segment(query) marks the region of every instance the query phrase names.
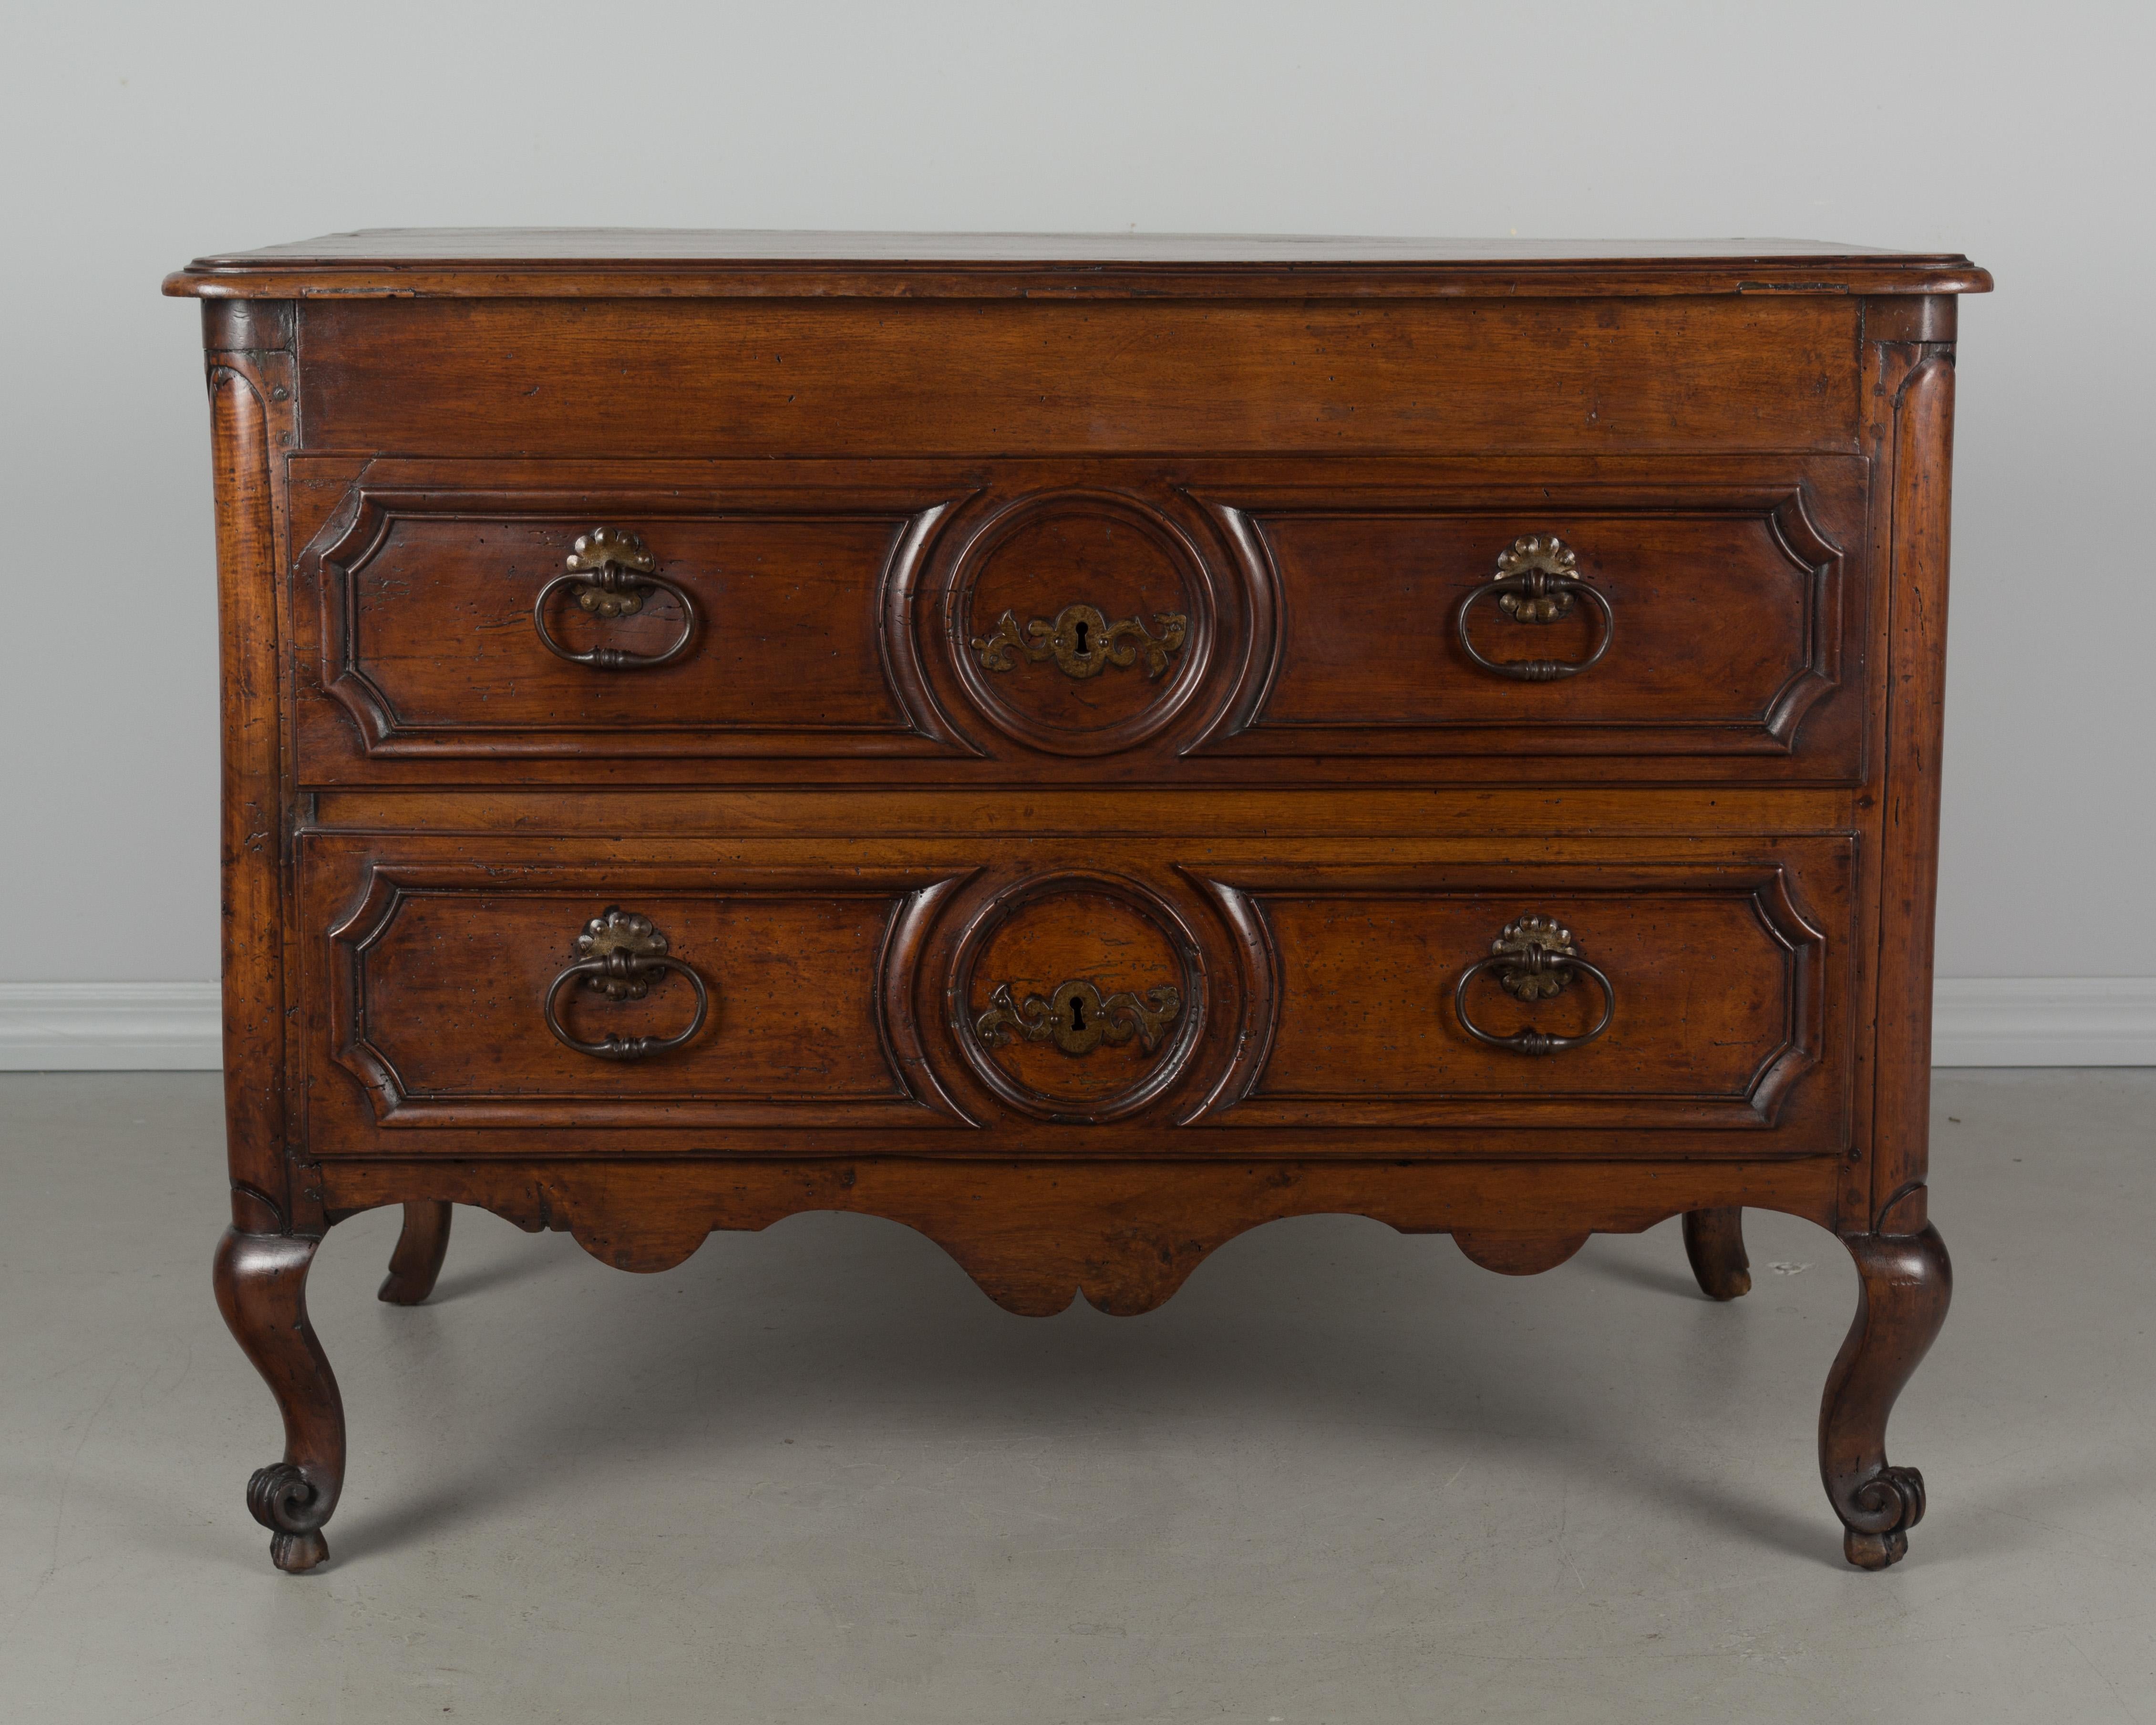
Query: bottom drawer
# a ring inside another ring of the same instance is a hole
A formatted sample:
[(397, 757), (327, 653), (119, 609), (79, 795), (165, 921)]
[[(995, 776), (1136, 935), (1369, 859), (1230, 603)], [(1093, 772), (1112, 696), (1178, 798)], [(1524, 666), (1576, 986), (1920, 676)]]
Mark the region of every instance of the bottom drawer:
[(950, 840), (732, 844), (675, 838), (622, 846), (571, 839), (315, 834), (300, 846), (309, 1134), (316, 1153), (675, 1153), (888, 1154), (1822, 1154), (1850, 1143), (1854, 842), (1845, 838), (1228, 844), (1009, 839), (968, 854)]

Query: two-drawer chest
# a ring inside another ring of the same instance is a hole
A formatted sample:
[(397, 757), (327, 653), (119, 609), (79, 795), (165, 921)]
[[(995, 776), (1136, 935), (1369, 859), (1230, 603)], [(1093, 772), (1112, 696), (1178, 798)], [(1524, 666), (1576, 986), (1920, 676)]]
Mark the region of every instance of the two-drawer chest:
[(1918, 1473), (1886, 1459), (1887, 1414), (1944, 1316), (1951, 1272), (1926, 1209), (1927, 1081), (1956, 295), (1989, 285), (1966, 259), (1780, 242), (1659, 246), (485, 230), (372, 232), (197, 261), (166, 289), (203, 300), (213, 444), (223, 667), (224, 1009), (233, 1224), (216, 1256), (218, 1301), (285, 1415), (286, 1449), (248, 1488), (281, 1568), (318, 1564), (345, 1468), (339, 1392), (305, 1316), (305, 1274), (326, 1230), (373, 1205), (404, 1207), (384, 1300), (427, 1296), (459, 1203), (558, 1230), (623, 1269), (664, 1271), (721, 1230), (834, 1208), (910, 1224), (1014, 1312), (1149, 1310), (1228, 1238), (1274, 1218), (1343, 1211), (1452, 1238), (1476, 1264), (1521, 1275), (1675, 1215), (1707, 1294), (1744, 1291), (1743, 1206), (1808, 1217), (1849, 1246), (1863, 1292), (1821, 1410), (1820, 1469), (1852, 1563), (1892, 1563), (1925, 1505)]

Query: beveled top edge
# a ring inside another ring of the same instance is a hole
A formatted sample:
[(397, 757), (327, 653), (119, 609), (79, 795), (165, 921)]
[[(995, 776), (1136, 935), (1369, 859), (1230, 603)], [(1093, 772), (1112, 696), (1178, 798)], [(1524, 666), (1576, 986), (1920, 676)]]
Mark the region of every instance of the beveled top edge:
[(853, 233), (634, 228), (406, 228), (366, 230), (199, 259), (165, 280), (168, 295), (245, 298), (462, 296), (1274, 297), (1447, 295), (1833, 292), (1925, 294), (1987, 291), (1991, 278), (1959, 254), (1905, 253), (1806, 240), (1494, 240), (1308, 236)]
[(192, 269), (306, 264), (331, 261), (511, 263), (530, 266), (600, 261), (716, 264), (809, 260), (838, 264), (1171, 263), (1199, 265), (1312, 262), (1481, 262), (1849, 258), (1938, 262), (1938, 256), (1808, 239), (1765, 239), (1614, 240), (1200, 234), (932, 233), (614, 228), (418, 228), (357, 230), (197, 259)]

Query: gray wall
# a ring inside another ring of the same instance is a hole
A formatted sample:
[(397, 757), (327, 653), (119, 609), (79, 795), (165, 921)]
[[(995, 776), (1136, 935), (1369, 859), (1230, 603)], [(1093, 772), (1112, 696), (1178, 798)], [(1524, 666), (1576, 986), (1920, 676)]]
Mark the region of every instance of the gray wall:
[(1954, 977), (2156, 977), (2156, 925), (2142, 907), (2156, 828), (2148, 759), (2156, 727), (2156, 578), (2140, 499), (2152, 480), (2151, 128), (2145, 74), (2156, 54), (2156, 8), (2123, 4), (1358, 4), (628, 5), (120, 5), (19, 6), (8, 28), (5, 461), (4, 755), (0, 757), (0, 982), (204, 980), (216, 973), (214, 635), (206, 422), (194, 307), (157, 297), (159, 276), (197, 253), (370, 225), (459, 223), (1646, 236), (1802, 235), (1968, 253), (1996, 273), (2000, 292), (1964, 305), (1941, 968)]

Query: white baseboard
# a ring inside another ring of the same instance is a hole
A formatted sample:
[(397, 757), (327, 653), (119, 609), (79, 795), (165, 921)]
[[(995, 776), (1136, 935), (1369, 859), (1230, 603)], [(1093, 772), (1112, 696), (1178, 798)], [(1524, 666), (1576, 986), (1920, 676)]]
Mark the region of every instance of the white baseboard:
[(213, 983), (0, 983), (0, 1070), (213, 1070), (222, 1065), (221, 1006), (218, 986)]
[[(2156, 978), (1948, 978), (1936, 983), (1933, 1060), (1939, 1066), (2156, 1065)], [(221, 1061), (220, 1003), (215, 983), (0, 983), (0, 1070), (215, 1070)]]
[(2156, 978), (1941, 978), (1935, 983), (1933, 1055), (1935, 1067), (2156, 1065)]

